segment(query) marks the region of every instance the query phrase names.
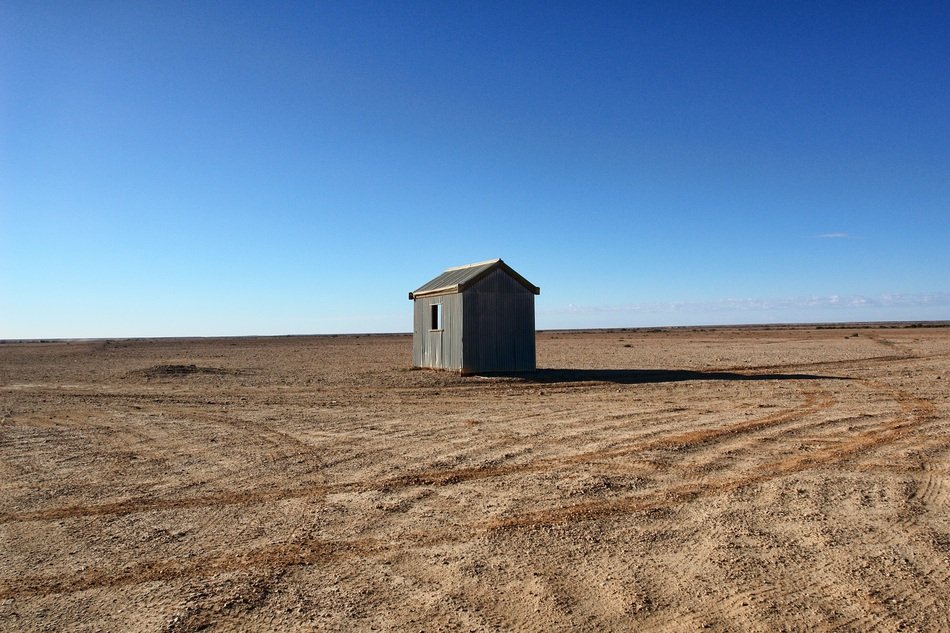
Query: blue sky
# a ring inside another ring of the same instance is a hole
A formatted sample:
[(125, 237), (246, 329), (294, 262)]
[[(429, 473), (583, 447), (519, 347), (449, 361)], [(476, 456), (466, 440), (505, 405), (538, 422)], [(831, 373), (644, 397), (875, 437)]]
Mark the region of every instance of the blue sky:
[(620, 2), (616, 3), (412, 2), (7, 2), (0, 5), (0, 338), (268, 334), (404, 331), (411, 329), (409, 292), (449, 266), (501, 257), (543, 290), (537, 304), (539, 328), (621, 327), (727, 323), (950, 319), (950, 4), (919, 2)]

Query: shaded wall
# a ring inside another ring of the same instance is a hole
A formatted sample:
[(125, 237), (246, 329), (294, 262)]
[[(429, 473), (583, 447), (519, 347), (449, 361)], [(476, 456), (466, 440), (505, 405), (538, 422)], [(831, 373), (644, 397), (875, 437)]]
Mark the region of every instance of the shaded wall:
[(499, 269), (493, 271), (463, 292), (464, 342), (462, 370), (466, 373), (518, 371), (530, 371), (536, 369), (534, 294), (503, 271)]

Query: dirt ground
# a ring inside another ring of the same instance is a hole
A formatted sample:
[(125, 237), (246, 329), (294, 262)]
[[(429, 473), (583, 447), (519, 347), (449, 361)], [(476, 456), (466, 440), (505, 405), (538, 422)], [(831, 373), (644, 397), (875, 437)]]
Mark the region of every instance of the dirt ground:
[(950, 328), (755, 328), (539, 333), (537, 373), (528, 376), (470, 377), (412, 369), (409, 336), (314, 337), (95, 341), (0, 344), (0, 630), (69, 631), (317, 630), (502, 631), (598, 630), (833, 631), (950, 631)]

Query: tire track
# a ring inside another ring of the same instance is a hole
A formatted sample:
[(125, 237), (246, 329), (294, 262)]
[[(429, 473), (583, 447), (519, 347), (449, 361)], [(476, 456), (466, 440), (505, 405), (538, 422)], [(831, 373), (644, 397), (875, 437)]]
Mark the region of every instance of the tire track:
[[(946, 473), (934, 469), (934, 462), (929, 456), (934, 452), (942, 454), (950, 444), (950, 437), (944, 429), (945, 423), (940, 419), (936, 406), (928, 400), (877, 381), (866, 381), (868, 386), (890, 393), (906, 415), (916, 416), (923, 421), (938, 422), (937, 432), (943, 435), (928, 442), (913, 442), (917, 459), (915, 467), (902, 472), (905, 492), (903, 502), (897, 506), (893, 528), (883, 532), (880, 546), (896, 555), (897, 567), (905, 566), (913, 568), (912, 577), (923, 579), (921, 584), (899, 583), (888, 590), (889, 600), (900, 604), (911, 602), (927, 610), (934, 606), (936, 599), (928, 588), (946, 586), (950, 580), (950, 569), (940, 563), (941, 551), (935, 545), (937, 540), (931, 528), (920, 523), (929, 510), (939, 510), (946, 497)], [(907, 536), (915, 536), (914, 542), (919, 544), (905, 557)], [(920, 427), (934, 433), (932, 427)], [(902, 445), (907, 442), (899, 441), (894, 445)]]
[(208, 577), (223, 573), (253, 569), (270, 570), (302, 565), (311, 565), (348, 556), (367, 556), (383, 552), (390, 546), (369, 540), (326, 541), (309, 540), (300, 543), (271, 545), (242, 552), (182, 559), (148, 561), (120, 568), (110, 567), (92, 568), (71, 577), (25, 576), (0, 584), (0, 600), (19, 597), (79, 592), (97, 588), (121, 586), (156, 581), (167, 582), (183, 578)]
[(625, 457), (642, 452), (662, 449), (683, 450), (697, 447), (726, 438), (779, 425), (830, 407), (835, 401), (829, 394), (805, 393), (804, 403), (792, 409), (755, 419), (714, 428), (683, 432), (678, 432), (655, 439), (637, 442), (625, 446), (581, 453), (567, 456), (544, 458), (524, 463), (420, 471), (387, 479), (368, 487), (363, 483), (343, 484), (344, 488), (356, 490), (376, 489), (381, 485), (388, 487), (416, 486), (420, 485), (437, 486), (483, 479), (559, 469), (564, 466)]
[(88, 516), (121, 515), (150, 511), (228, 505), (245, 505), (305, 497), (322, 498), (329, 494), (344, 492), (390, 491), (414, 486), (441, 486), (492, 478), (562, 469), (564, 466), (625, 457), (650, 450), (665, 449), (685, 450), (723, 439), (779, 425), (830, 407), (834, 402), (830, 395), (809, 391), (801, 405), (785, 411), (778, 412), (759, 418), (720, 427), (677, 433), (616, 448), (611, 448), (572, 455), (537, 459), (533, 461), (457, 468), (425, 470), (373, 481), (346, 482), (298, 489), (251, 492), (223, 492), (189, 498), (163, 499), (143, 497), (105, 504), (77, 505), (26, 512), (0, 514), (0, 524), (39, 520), (55, 520)]
[[(318, 454), (315, 447), (283, 431), (276, 429), (271, 425), (265, 422), (255, 422), (239, 419), (231, 415), (210, 413), (191, 406), (174, 409), (155, 408), (153, 412), (168, 415), (179, 415), (185, 419), (195, 419), (216, 425), (234, 429), (239, 429), (257, 442), (268, 442), (274, 450), (283, 451), (282, 457), (296, 456), (300, 454)], [(290, 452), (285, 450), (289, 445), (295, 448), (297, 452)]]
[[(205, 576), (250, 564), (255, 565), (268, 561), (284, 564), (311, 564), (339, 552), (346, 552), (346, 542), (331, 544), (311, 542), (294, 547), (284, 546), (275, 551), (265, 548), (244, 555), (230, 563), (224, 558), (189, 560), (187, 564), (164, 561), (145, 563), (117, 574), (111, 569), (91, 570), (77, 578), (67, 579), (34, 578), (18, 580), (17, 587), (0, 585), (0, 598), (9, 595), (59, 593), (101, 586), (110, 586), (195, 575)], [(87, 516), (125, 514), (158, 510), (269, 502), (293, 497), (324, 496), (329, 493), (353, 489), (366, 490), (403, 485), (402, 487), (416, 485), (414, 480), (400, 477), (373, 485), (362, 482), (313, 490), (213, 494), (186, 499), (136, 499), (94, 506), (70, 506), (0, 517), (0, 522), (57, 519)], [(672, 446), (681, 447), (702, 445), (718, 439), (784, 422), (821, 405), (817, 394), (808, 394), (803, 405), (755, 420), (697, 432), (679, 433), (627, 447), (574, 455), (567, 461), (574, 463), (628, 455), (637, 451)], [(542, 459), (538, 464), (504, 465), (486, 470), (461, 471), (479, 478), (524, 471), (530, 466), (537, 470), (564, 466), (564, 459)], [(476, 536), (485, 530), (460, 535), (457, 530), (409, 534), (402, 542), (415, 547)], [(454, 478), (448, 477), (440, 481), (451, 482)]]
[(31, 511), (0, 514), (0, 524), (42, 520), (57, 520), (84, 517), (128, 514), (179, 509), (213, 507), (257, 504), (299, 498), (324, 499), (328, 491), (323, 487), (295, 490), (282, 489), (267, 491), (241, 492), (226, 491), (193, 497), (169, 499), (142, 497), (109, 503), (88, 505), (75, 505)]
[[(721, 450), (700, 463), (672, 463), (666, 468), (680, 473), (684, 479), (694, 481), (701, 480), (718, 471), (734, 470), (742, 459), (761, 462), (768, 459), (768, 455), (778, 452), (788, 452), (787, 443), (806, 432), (816, 433), (821, 432), (825, 434), (800, 438), (799, 443), (804, 447), (805, 442), (812, 442), (824, 446), (841, 443), (844, 439), (844, 433), (838, 431), (838, 427), (863, 418), (860, 416), (847, 416), (839, 418), (816, 420), (782, 428), (762, 429), (771, 433), (749, 437), (739, 436), (729, 439), (722, 445), (717, 445)], [(784, 440), (784, 444), (777, 441)]]
[(922, 479), (922, 485), (915, 491), (914, 496), (924, 507), (934, 508), (947, 505), (947, 485), (948, 472), (943, 470), (935, 470), (933, 464), (927, 460), (922, 465), (923, 474)]
[[(819, 449), (805, 455), (795, 455), (757, 466), (745, 474), (737, 477), (689, 483), (671, 487), (659, 495), (591, 501), (557, 508), (527, 512), (520, 515), (487, 521), (482, 525), (487, 529), (532, 528), (600, 518), (615, 514), (637, 512), (684, 504), (698, 498), (722, 494), (783, 476), (819, 467), (837, 464), (892, 442), (901, 437), (935, 414), (935, 407), (927, 401), (915, 398), (904, 392), (897, 392), (898, 402), (903, 414), (888, 419), (877, 427), (861, 433), (840, 444)], [(813, 403), (804, 412), (811, 413), (821, 409)]]
[[(820, 603), (833, 602), (844, 594), (848, 598), (846, 591), (842, 593), (842, 587), (834, 580), (838, 577), (833, 571), (833, 563), (827, 562), (810, 569), (808, 576), (809, 582), (803, 585), (787, 586), (780, 584), (771, 584), (763, 588), (740, 591), (733, 593), (727, 598), (719, 603), (720, 608), (716, 609), (716, 614), (729, 622), (740, 621), (747, 609), (762, 609), (767, 607), (770, 601), (783, 603), (788, 608), (793, 608), (796, 613)], [(840, 623), (831, 623), (831, 629), (840, 628)], [(869, 630), (861, 627), (852, 630)]]
[[(0, 584), (0, 599), (17, 595), (34, 595), (80, 591), (96, 587), (120, 585), (198, 575), (204, 577), (225, 571), (271, 565), (313, 564), (357, 550), (367, 556), (370, 552), (349, 541), (333, 542), (309, 541), (302, 544), (260, 548), (235, 557), (219, 556), (186, 561), (154, 561), (137, 565), (118, 573), (111, 569), (93, 569), (72, 579), (32, 578), (18, 579), (16, 583)], [(782, 422), (816, 406), (818, 398), (812, 393), (801, 407), (785, 412), (769, 415), (762, 419), (699, 432), (681, 433), (662, 439), (652, 440), (642, 446), (651, 447), (699, 445), (715, 439)], [(400, 544), (376, 545), (373, 551), (377, 553), (409, 544), (415, 547), (469, 539), (498, 529), (490, 525), (482, 525), (467, 533), (459, 533), (456, 529), (413, 533), (403, 538)], [(32, 513), (30, 519), (87, 516), (91, 514), (115, 514), (144, 511), (142, 505), (131, 501), (99, 506), (91, 513), (89, 508), (78, 507)], [(237, 495), (232, 498), (214, 495), (188, 500), (153, 500), (150, 509), (164, 509), (199, 506), (231, 501), (239, 503), (249, 500), (274, 500), (284, 497), (279, 490), (269, 495)], [(621, 450), (601, 451), (573, 456), (572, 462), (577, 463), (606, 455), (623, 456), (635, 449), (628, 447)], [(496, 472), (509, 472), (510, 468), (499, 468)]]
[[(22, 577), (0, 583), (0, 599), (28, 595), (44, 595), (187, 577), (206, 577), (229, 571), (251, 568), (271, 569), (296, 565), (310, 565), (351, 556), (377, 556), (396, 549), (419, 548), (445, 543), (461, 542), (512, 529), (527, 529), (601, 518), (620, 513), (640, 512), (683, 504), (696, 499), (722, 494), (744, 487), (806, 470), (839, 463), (889, 443), (911, 430), (935, 411), (926, 401), (901, 394), (903, 410), (911, 417), (896, 416), (840, 445), (828, 447), (803, 456), (792, 456), (760, 465), (737, 477), (683, 484), (641, 496), (591, 501), (483, 521), (468, 528), (452, 527), (407, 533), (395, 541), (362, 539), (331, 541), (314, 540), (265, 546), (240, 553), (178, 560), (151, 561), (122, 568), (95, 568), (71, 577)], [(678, 433), (625, 448), (574, 455), (566, 461), (573, 463), (622, 456), (651, 448), (675, 446), (701, 446), (719, 439), (780, 424), (820, 412), (835, 401), (827, 394), (809, 393), (799, 407), (753, 420), (717, 428)], [(526, 471), (526, 467), (541, 468), (538, 463), (497, 467), (490, 469), (457, 469), (425, 474), (427, 481), (448, 483)], [(65, 511), (67, 517), (140, 511), (134, 500), (117, 504), (49, 510), (31, 513), (36, 518), (50, 518)], [(188, 507), (179, 504), (217, 503), (219, 499), (215, 495), (194, 500), (154, 500), (156, 507)], [(266, 495), (250, 494), (245, 496), (251, 501), (284, 499), (287, 491), (278, 490)], [(416, 479), (402, 477), (389, 480), (387, 485), (416, 485)], [(341, 486), (361, 489), (379, 489), (362, 481)], [(545, 466), (561, 466), (565, 459), (538, 460)]]
[(924, 356), (915, 354), (892, 354), (886, 355), (824, 361), (815, 361), (800, 363), (785, 363), (764, 365), (734, 366), (710, 369), (707, 371), (718, 372), (761, 372), (779, 370), (785, 371), (789, 370), (802, 371), (817, 368), (840, 367), (850, 367), (861, 363), (882, 364), (890, 364), (896, 361), (911, 360), (920, 360), (930, 358), (936, 358), (943, 355), (937, 354)]

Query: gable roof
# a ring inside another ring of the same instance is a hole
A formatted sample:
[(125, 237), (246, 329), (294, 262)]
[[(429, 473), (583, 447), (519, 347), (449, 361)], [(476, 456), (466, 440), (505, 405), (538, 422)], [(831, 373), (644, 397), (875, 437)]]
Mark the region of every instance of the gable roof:
[(499, 258), (486, 261), (447, 269), (441, 274), (409, 294), (410, 299), (439, 294), (447, 294), (460, 292), (483, 277), (496, 268), (500, 268), (534, 294), (540, 294), (540, 289), (529, 282)]

